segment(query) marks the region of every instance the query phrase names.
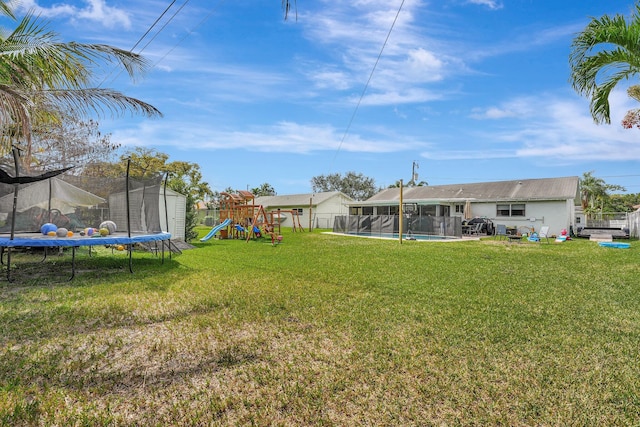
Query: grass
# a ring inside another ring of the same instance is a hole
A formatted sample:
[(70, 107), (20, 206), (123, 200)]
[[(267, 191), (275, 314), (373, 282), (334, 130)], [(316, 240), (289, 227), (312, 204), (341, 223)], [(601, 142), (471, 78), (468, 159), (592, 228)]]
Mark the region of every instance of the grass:
[(134, 253), (134, 275), (128, 272), (125, 254), (104, 251), (92, 257), (79, 256), (79, 274), (67, 283), (69, 257), (50, 257), (39, 267), (16, 261), (16, 282), (0, 281), (0, 425), (120, 426), (267, 425), (640, 425), (640, 309), (638, 241), (628, 250), (603, 248), (582, 239), (560, 244), (513, 244), (491, 240), (446, 243), (398, 242), (326, 235), (315, 233), (285, 233), (283, 244), (274, 247), (265, 241), (209, 241), (162, 263), (151, 255)]

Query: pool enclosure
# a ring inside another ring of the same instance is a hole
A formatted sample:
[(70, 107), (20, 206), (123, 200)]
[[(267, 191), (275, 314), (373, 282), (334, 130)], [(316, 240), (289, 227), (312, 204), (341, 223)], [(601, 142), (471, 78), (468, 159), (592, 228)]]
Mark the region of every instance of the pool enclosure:
[[(333, 232), (348, 234), (379, 236), (398, 235), (400, 228), (400, 215), (349, 215), (347, 216), (337, 216), (334, 221)], [(462, 238), (462, 220), (460, 217), (438, 216), (403, 215), (402, 220), (402, 229), (403, 235), (417, 235), (451, 237)]]

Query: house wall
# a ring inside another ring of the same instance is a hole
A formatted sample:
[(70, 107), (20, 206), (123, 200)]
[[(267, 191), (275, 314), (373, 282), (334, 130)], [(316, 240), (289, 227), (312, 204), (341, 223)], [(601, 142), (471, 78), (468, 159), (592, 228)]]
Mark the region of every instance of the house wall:
[[(340, 195), (336, 195), (316, 205), (314, 204), (311, 210), (309, 204), (302, 205), (280, 206), (264, 206), (267, 212), (279, 209), (283, 210), (302, 209), (302, 213), (299, 217), (300, 224), (304, 229), (308, 229), (311, 221), (312, 228), (332, 228), (335, 216), (348, 215), (348, 205), (349, 201)], [(282, 226), (290, 227), (293, 225), (289, 213), (285, 213), (286, 219), (281, 222)]]
[(524, 202), (525, 206), (525, 217), (515, 217), (497, 216), (497, 205), (502, 203), (491, 202), (489, 203), (472, 203), (472, 215), (479, 217), (486, 217), (492, 220), (496, 224), (503, 224), (509, 227), (532, 227), (536, 230), (540, 230), (542, 226), (549, 226), (549, 233), (559, 235), (562, 229), (568, 230), (573, 223), (575, 212), (573, 205), (573, 200), (565, 201), (532, 201)]
[[(347, 203), (350, 202), (341, 196), (337, 195), (314, 207), (312, 214), (312, 223), (314, 228), (318, 228), (331, 229), (333, 226), (334, 220), (336, 216), (348, 214), (348, 208)], [(307, 226), (309, 221), (308, 211), (306, 212)]]

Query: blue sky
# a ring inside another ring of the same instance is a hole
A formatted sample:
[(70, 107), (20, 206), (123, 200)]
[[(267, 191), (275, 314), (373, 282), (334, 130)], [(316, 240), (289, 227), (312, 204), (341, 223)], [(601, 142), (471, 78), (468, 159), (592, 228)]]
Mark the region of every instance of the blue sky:
[[(21, 8), (35, 10), (66, 41), (105, 43), (140, 52), (155, 65), (147, 74), (133, 83), (118, 72), (106, 73), (105, 85), (153, 104), (165, 114), (161, 120), (130, 117), (100, 119), (104, 131), (112, 133), (112, 141), (128, 146), (146, 146), (169, 154), (171, 159), (199, 163), (205, 179), (214, 190), (254, 188), (268, 181), (279, 194), (310, 193), (312, 176), (353, 171), (375, 179), (377, 186), (385, 187), (401, 179), (410, 180), (413, 162), (419, 163), (419, 179), (433, 185), (581, 175), (589, 170), (609, 183), (625, 186), (628, 192), (640, 192), (640, 130), (624, 130), (619, 123), (628, 109), (637, 107), (622, 87), (612, 95), (612, 125), (594, 125), (589, 113), (588, 100), (577, 95), (569, 85), (568, 57), (572, 38), (595, 16), (620, 13), (629, 16), (633, 0), (586, 1), (578, 0), (335, 0), (297, 1), (297, 15), (284, 22), (280, 0), (179, 0), (161, 17), (171, 0), (105, 0), (65, 1), (21, 0)], [(159, 17), (159, 23), (140, 41)]]

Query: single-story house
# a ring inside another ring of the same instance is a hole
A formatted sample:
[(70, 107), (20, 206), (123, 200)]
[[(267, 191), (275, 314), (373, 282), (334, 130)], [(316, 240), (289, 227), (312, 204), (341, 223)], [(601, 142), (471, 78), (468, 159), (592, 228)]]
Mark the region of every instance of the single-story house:
[[(332, 228), (335, 216), (348, 215), (348, 205), (353, 202), (353, 199), (341, 192), (336, 191), (331, 192), (309, 193), (303, 194), (264, 196), (256, 197), (254, 203), (257, 205), (262, 205), (266, 212), (281, 210), (282, 211), (296, 211), (301, 226), (307, 229), (311, 226), (313, 228)], [(281, 224), (284, 226), (292, 226), (293, 223), (289, 213), (283, 212), (281, 215)]]
[[(502, 224), (522, 230), (539, 229), (543, 226), (549, 226), (549, 233), (559, 235), (563, 228), (568, 231), (576, 226), (576, 204), (579, 204), (579, 176), (571, 177), (534, 179), (432, 186), (408, 187), (403, 188), (403, 212), (423, 216), (461, 217), (462, 218), (484, 217), (490, 219), (496, 224)], [(400, 188), (387, 188), (367, 200), (349, 203), (349, 215), (397, 215), (399, 210)]]

